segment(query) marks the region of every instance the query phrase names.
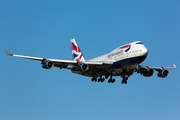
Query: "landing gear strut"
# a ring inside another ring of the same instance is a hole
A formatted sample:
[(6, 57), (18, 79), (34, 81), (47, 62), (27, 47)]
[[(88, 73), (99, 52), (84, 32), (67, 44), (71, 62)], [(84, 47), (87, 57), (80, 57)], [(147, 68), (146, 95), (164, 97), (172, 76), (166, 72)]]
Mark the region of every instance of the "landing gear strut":
[(108, 83), (112, 83), (115, 82), (115, 81), (114, 77), (112, 80), (112, 74), (111, 72), (110, 79), (109, 78)]
[(128, 77), (126, 77), (124, 76), (122, 81), (121, 82), (123, 85), (124, 83), (127, 84)]

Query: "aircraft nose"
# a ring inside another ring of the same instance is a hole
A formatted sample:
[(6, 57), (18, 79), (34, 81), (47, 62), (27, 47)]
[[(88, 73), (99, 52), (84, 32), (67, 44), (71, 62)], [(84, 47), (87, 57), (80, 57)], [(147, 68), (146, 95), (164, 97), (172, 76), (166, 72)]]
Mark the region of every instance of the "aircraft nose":
[(143, 50), (143, 55), (146, 56), (148, 55), (148, 50), (145, 46)]

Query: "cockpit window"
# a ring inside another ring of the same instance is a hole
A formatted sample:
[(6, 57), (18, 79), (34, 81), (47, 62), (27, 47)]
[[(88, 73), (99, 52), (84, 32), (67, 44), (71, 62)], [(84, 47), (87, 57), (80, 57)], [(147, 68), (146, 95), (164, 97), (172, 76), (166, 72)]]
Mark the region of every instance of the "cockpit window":
[(142, 42), (138, 42), (135, 44), (144, 44)]

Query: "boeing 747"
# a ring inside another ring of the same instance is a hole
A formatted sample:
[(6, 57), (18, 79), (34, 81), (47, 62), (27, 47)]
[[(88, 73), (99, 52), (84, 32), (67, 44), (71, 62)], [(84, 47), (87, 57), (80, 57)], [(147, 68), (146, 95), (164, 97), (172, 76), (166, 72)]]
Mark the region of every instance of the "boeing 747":
[(92, 81), (104, 82), (106, 78), (107, 80), (108, 78), (108, 83), (112, 83), (115, 82), (115, 78), (112, 77), (117, 76), (121, 76), (122, 78), (121, 84), (127, 84), (127, 81), (130, 76), (135, 72), (139, 73), (145, 77), (149, 77), (153, 76), (154, 72), (154, 71), (158, 71), (157, 76), (163, 78), (167, 77), (169, 75), (169, 71), (166, 69), (175, 69), (177, 68), (175, 64), (173, 64), (173, 67), (156, 67), (146, 66), (140, 65), (146, 58), (148, 54), (148, 49), (144, 46), (142, 42), (138, 41), (130, 43), (127, 44), (119, 47), (109, 53), (106, 54), (86, 61), (79, 47), (74, 38), (71, 40), (71, 44), (72, 54), (73, 60), (66, 60), (54, 59), (35, 57), (19, 55), (14, 54), (10, 54), (6, 51), (5, 51), (7, 55), (12, 56), (24, 58), (34, 60), (41, 61), (42, 67), (42, 68), (47, 69), (51, 69), (52, 67), (56, 67), (62, 69), (68, 69), (72, 71), (72, 73), (74, 73), (89, 77), (92, 77), (91, 81), (94, 82)]

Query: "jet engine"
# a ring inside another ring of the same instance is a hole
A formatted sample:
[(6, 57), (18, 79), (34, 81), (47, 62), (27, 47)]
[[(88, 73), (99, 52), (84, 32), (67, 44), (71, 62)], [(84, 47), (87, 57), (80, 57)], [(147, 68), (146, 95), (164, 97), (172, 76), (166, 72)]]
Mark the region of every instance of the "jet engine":
[(55, 64), (51, 61), (46, 61), (42, 64), (42, 68), (47, 69), (49, 69), (53, 67), (54, 65)]
[(159, 77), (164, 78), (168, 76), (169, 75), (169, 71), (167, 70), (162, 70), (156, 75)]
[(86, 64), (83, 64), (79, 65), (76, 69), (79, 71), (85, 71), (89, 70), (89, 66)]
[(148, 69), (144, 71), (143, 76), (147, 77), (151, 77), (154, 73), (154, 70), (152, 69)]

